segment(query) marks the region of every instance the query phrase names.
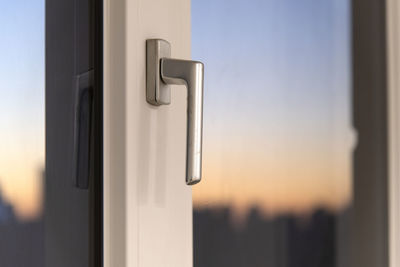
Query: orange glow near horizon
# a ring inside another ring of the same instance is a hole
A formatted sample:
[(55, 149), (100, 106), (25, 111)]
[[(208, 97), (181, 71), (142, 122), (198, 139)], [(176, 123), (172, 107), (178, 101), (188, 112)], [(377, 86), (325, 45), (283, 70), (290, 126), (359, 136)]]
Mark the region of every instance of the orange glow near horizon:
[(1, 173), (0, 182), (1, 193), (4, 200), (13, 206), (17, 218), (21, 220), (30, 220), (38, 218), (42, 213), (42, 192), (43, 178), (39, 168), (29, 168), (23, 167), (10, 172), (5, 172)]
[[(262, 144), (258, 137), (241, 144), (234, 135), (217, 141), (211, 138), (205, 139), (203, 161), (203, 181), (193, 188), (194, 207), (199, 209), (206, 208), (228, 207), (232, 209), (234, 218), (240, 221), (246, 216), (250, 209), (257, 208), (266, 217), (273, 217), (287, 213), (301, 215), (311, 214), (315, 209), (322, 208), (334, 212), (340, 211), (348, 206), (352, 200), (351, 157), (351, 147), (355, 144), (348, 138), (336, 139), (328, 139), (324, 142), (317, 142), (312, 138), (308, 140), (304, 137), (303, 142), (297, 142), (293, 136), (290, 141), (285, 142), (276, 138), (271, 138), (270, 144)], [(230, 146), (228, 144), (240, 144)]]
[(8, 135), (2, 133), (2, 153), (0, 155), (0, 194), (4, 201), (12, 205), (16, 216), (20, 220), (32, 220), (38, 218), (42, 213), (43, 205), (44, 153), (44, 137), (39, 134), (43, 129), (32, 135), (26, 132), (11, 135), (11, 130)]

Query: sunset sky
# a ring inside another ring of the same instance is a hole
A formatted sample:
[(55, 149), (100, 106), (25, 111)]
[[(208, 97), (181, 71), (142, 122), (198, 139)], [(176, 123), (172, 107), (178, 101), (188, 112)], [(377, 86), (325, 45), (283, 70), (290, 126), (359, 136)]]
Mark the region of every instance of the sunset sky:
[[(334, 210), (342, 208), (352, 200), (351, 154), (357, 138), (351, 128), (350, 67), (350, 8), (348, 0), (315, 1), (311, 0), (192, 0), (192, 58), (205, 62), (204, 137), (203, 182), (193, 187), (194, 206), (199, 207), (232, 206), (238, 215), (243, 215), (251, 206), (259, 206), (267, 217), (286, 212), (303, 213), (320, 206)], [(25, 1), (21, 0), (8, 1), (0, 0), (0, 35), (3, 39), (0, 43), (0, 126), (0, 189), (5, 199), (13, 204), (19, 217), (25, 220), (37, 216), (41, 210), (41, 188), (44, 160), (44, 0)]]
[(336, 210), (348, 204), (352, 196), (351, 157), (356, 138), (351, 126), (350, 19), (348, 0), (316, 1), (312, 0), (192, 0), (192, 58), (205, 62), (204, 137), (203, 182), (193, 187), (194, 206), (198, 207), (231, 206), (239, 214), (244, 214), (252, 206), (259, 206), (266, 216), (273, 216), (285, 212), (304, 213), (320, 207)]
[(1, 94), (0, 101), (0, 192), (6, 200), (13, 205), (18, 217), (22, 219), (29, 219), (38, 216), (41, 211), (41, 201), (42, 195), (41, 186), (44, 167), (44, 114), (44, 0), (34, 0), (28, 1), (20, 0), (10, 1), (0, 0), (0, 34), (1, 38), (0, 47), (0, 90)]

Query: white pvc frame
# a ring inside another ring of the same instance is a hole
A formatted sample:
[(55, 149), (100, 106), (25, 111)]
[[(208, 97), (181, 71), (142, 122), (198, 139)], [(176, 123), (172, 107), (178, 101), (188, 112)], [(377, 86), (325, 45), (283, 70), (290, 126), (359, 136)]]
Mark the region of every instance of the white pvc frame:
[(400, 17), (400, 5), (397, 0), (387, 0), (386, 10), (387, 34), (387, 45), (388, 101), (388, 127), (389, 141), (388, 145), (389, 157), (389, 180), (388, 184), (389, 218), (389, 261), (390, 267), (396, 267), (400, 266), (400, 204), (400, 65)]

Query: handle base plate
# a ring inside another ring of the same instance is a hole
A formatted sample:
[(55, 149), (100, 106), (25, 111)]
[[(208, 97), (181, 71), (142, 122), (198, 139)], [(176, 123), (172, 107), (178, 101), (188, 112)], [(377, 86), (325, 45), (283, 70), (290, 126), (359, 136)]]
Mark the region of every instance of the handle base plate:
[(160, 67), (161, 62), (161, 58), (169, 58), (171, 55), (171, 48), (170, 43), (164, 40), (160, 39), (150, 39), (146, 41), (146, 78), (146, 99), (148, 103), (157, 106), (162, 105), (166, 105), (170, 104), (171, 100), (171, 95), (170, 86), (164, 83), (161, 78)]

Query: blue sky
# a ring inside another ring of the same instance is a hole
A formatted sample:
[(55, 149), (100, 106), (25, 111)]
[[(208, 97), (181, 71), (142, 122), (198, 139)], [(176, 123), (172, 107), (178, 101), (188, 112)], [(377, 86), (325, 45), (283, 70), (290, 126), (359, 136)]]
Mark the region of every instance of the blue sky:
[[(348, 94), (350, 65), (349, 44), (349, 4), (347, 0), (320, 1), (316, 0), (192, 0), (192, 57), (204, 61), (206, 65), (206, 82), (210, 85), (206, 91), (206, 104), (212, 105), (206, 112), (223, 112), (227, 108), (222, 104), (214, 104), (218, 101), (227, 102), (229, 96), (242, 98), (240, 105), (247, 110), (260, 111), (253, 106), (265, 106), (264, 110), (272, 110), (276, 107), (289, 106), (299, 107), (295, 112), (307, 112), (311, 119), (326, 119), (333, 110), (326, 107), (332, 104), (331, 96), (338, 93), (337, 87), (347, 87), (339, 93)], [(342, 102), (346, 109), (348, 103)]]
[(0, 43), (1, 58), (0, 71), (0, 89), (2, 97), (0, 108), (0, 116), (3, 127), (6, 121), (16, 126), (16, 119), (26, 131), (37, 129), (37, 125), (42, 126), (44, 119), (43, 115), (44, 109), (44, 7), (44, 0), (22, 1), (24, 0), (7, 1), (1, 0), (0, 3), (1, 14), (0, 19), (0, 35), (3, 39)]
[[(350, 4), (348, 0), (250, 0), (192, 0), (192, 58), (205, 62), (204, 135), (204, 183), (194, 188), (194, 202), (224, 202), (240, 206), (245, 202), (249, 204), (265, 205), (272, 209), (296, 209), (294, 201), (310, 208), (319, 204), (337, 208), (351, 200), (351, 150), (354, 143), (354, 136), (351, 125), (351, 95), (350, 14)], [(259, 188), (251, 188), (245, 189), (250, 184), (257, 184)], [(270, 194), (272, 198), (264, 198), (263, 194)]]

